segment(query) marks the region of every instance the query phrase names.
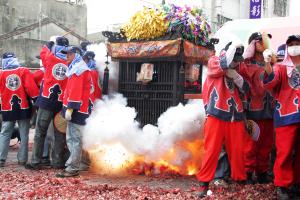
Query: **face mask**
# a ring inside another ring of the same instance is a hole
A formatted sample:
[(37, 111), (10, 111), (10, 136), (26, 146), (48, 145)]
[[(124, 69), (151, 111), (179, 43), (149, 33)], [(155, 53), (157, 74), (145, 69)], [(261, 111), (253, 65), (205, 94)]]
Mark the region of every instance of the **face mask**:
[(300, 45), (296, 46), (289, 46), (288, 49), (288, 54), (291, 56), (296, 56), (300, 55)]

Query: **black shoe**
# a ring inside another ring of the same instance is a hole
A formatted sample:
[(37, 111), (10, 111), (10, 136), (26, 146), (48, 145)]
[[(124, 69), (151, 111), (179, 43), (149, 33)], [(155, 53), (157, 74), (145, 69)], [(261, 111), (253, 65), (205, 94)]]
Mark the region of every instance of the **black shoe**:
[(25, 166), (26, 164), (26, 162), (24, 161), (18, 161), (18, 165)]
[(62, 165), (51, 165), (51, 168), (56, 169), (64, 169), (66, 167), (64, 165), (60, 166)]
[(198, 198), (203, 198), (207, 196), (207, 194), (209, 183), (207, 182), (201, 182), (200, 185), (198, 192), (196, 194)]
[(0, 160), (0, 167), (4, 167), (5, 165), (5, 160)]
[(247, 179), (245, 183), (248, 184), (254, 184), (253, 175), (253, 173), (251, 172), (247, 172)]
[(276, 189), (277, 197), (278, 200), (288, 200), (290, 199), (289, 194), (289, 189), (281, 187), (277, 187)]
[(51, 164), (49, 157), (43, 157), (41, 161), (41, 165), (44, 166), (50, 166)]
[(263, 172), (265, 173), (261, 173), (257, 175), (257, 182), (261, 184), (266, 184), (271, 182), (271, 180), (267, 172)]
[(79, 176), (79, 172), (77, 171), (73, 171), (69, 172), (69, 171), (64, 170), (56, 174), (56, 177), (61, 178), (65, 178)]
[(41, 169), (41, 165), (39, 164), (38, 164), (29, 163), (25, 165), (26, 170), (27, 169), (34, 170), (40, 170)]
[(291, 190), (293, 197), (296, 197), (300, 199), (300, 184), (295, 184), (297, 185), (293, 185), (291, 189)]

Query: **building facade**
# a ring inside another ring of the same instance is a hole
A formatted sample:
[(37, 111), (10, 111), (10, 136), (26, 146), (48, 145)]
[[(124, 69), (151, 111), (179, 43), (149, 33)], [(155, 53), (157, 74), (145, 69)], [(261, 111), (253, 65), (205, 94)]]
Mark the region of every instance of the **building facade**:
[[(245, 19), (250, 18), (250, 12), (254, 12), (261, 15), (261, 18), (280, 17), (289, 16), (289, 6), (290, 0), (212, 0), (209, 1), (205, 0), (200, 0), (199, 4), (204, 10), (212, 26), (213, 32), (219, 29), (222, 25), (228, 21), (236, 19)], [(255, 11), (252, 9), (251, 11), (250, 5), (251, 1), (254, 3), (257, 2), (261, 2), (261, 9), (255, 7)]]
[(31, 67), (38, 67), (38, 60), (34, 57), (38, 55), (42, 44), (49, 40), (52, 35), (65, 35), (69, 40), (71, 44), (77, 45), (87, 37), (87, 10), (83, 0), (0, 0), (0, 55), (5, 51), (14, 51), (22, 64)]

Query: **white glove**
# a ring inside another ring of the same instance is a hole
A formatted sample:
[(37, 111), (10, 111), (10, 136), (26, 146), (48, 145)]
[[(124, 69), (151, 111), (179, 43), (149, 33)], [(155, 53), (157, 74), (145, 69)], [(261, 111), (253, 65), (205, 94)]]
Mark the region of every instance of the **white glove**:
[(240, 74), (239, 75), (235, 69), (227, 69), (226, 72), (226, 76), (233, 79), (234, 82), (241, 90), (244, 82), (244, 80)]
[(65, 113), (65, 119), (68, 121), (70, 121), (72, 118), (73, 109), (67, 109)]
[(273, 53), (271, 49), (268, 49), (264, 50), (263, 54), (264, 60), (266, 63), (270, 63), (271, 61), (272, 55)]

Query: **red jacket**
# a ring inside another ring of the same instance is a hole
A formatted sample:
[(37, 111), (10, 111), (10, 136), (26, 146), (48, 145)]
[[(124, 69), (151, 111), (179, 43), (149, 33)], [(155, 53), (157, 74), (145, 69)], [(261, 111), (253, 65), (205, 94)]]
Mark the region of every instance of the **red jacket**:
[(68, 78), (68, 80), (64, 95), (62, 112), (62, 116), (65, 117), (65, 113), (68, 108), (73, 109), (72, 117), (71, 122), (81, 125), (85, 125), (85, 121), (87, 117), (88, 118), (92, 108), (92, 103), (93, 95), (92, 91), (93, 83), (90, 71), (87, 70), (78, 76), (75, 74)]
[(93, 82), (93, 90), (92, 88), (94, 95), (93, 94), (94, 98), (93, 103), (94, 101), (94, 100), (103, 98), (102, 97), (102, 91), (100, 85), (99, 74), (97, 70), (91, 70), (91, 72), (90, 70)]
[(247, 59), (244, 63), (245, 67), (241, 68), (240, 73), (247, 82), (249, 85), (250, 89), (248, 94), (247, 95), (247, 118), (255, 120), (267, 119), (271, 119), (273, 118), (274, 108), (274, 99), (272, 94), (264, 88), (263, 82), (264, 72), (264, 66), (261, 66), (254, 61), (252, 60)]
[[(214, 56), (209, 59), (208, 64), (208, 68), (207, 77), (204, 83), (203, 88), (203, 101), (208, 115), (211, 115), (225, 121), (240, 121), (244, 120), (244, 112), (243, 114), (244, 108), (244, 95), (242, 91), (234, 84), (232, 79), (225, 77), (225, 71), (223, 71), (220, 65), (220, 57)], [(243, 88), (247, 89), (246, 88), (247, 83), (244, 82)], [(245, 66), (240, 65), (240, 69)]]
[(300, 86), (300, 72), (295, 68), (286, 65), (285, 66), (283, 62), (278, 64), (273, 67), (273, 71), (269, 76), (265, 75), (264, 84), (265, 88), (269, 90), (274, 90), (274, 96), (276, 99), (276, 104), (274, 113), (274, 117), (275, 127), (279, 127), (288, 125), (298, 123), (300, 122), (299, 99), (297, 92), (299, 92)]
[(33, 99), (37, 98), (39, 92), (32, 75), (28, 68), (22, 67), (18, 67), (14, 69), (1, 70), (0, 75), (0, 91), (2, 106), (1, 106), (3, 121), (12, 121), (24, 119), (29, 119), (31, 116), (31, 109), (32, 105), (29, 98)]
[(66, 60), (63, 60), (57, 57), (45, 46), (44, 46), (40, 54), (40, 57), (44, 66), (45, 70), (44, 78), (43, 83), (41, 87), (41, 93), (39, 96), (36, 105), (44, 109), (53, 111), (57, 112), (61, 110), (64, 91), (67, 83), (67, 78), (65, 74), (68, 68)]

